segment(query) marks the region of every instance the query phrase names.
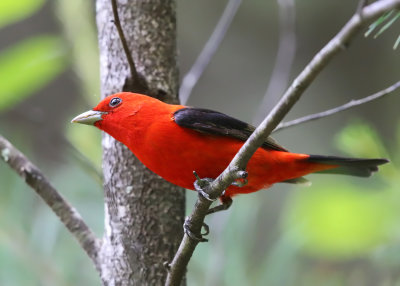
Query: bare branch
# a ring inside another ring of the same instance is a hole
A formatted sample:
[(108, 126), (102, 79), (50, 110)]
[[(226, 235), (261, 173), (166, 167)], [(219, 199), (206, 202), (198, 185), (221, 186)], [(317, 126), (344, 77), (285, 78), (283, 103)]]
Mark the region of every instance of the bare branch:
[(277, 0), (279, 7), (279, 19), (280, 35), (276, 59), (268, 87), (253, 122), (257, 123), (261, 122), (283, 94), (289, 83), (289, 79), (296, 50), (295, 16), (295, 0)]
[(335, 114), (366, 103), (382, 98), (385, 96), (390, 94), (397, 89), (400, 88), (400, 81), (387, 88), (380, 91), (376, 93), (361, 99), (356, 100), (352, 100), (345, 104), (319, 113), (312, 114), (302, 117), (286, 122), (280, 123), (277, 127), (273, 132), (280, 131), (287, 128), (291, 127), (311, 121), (330, 116)]
[[(232, 184), (240, 170), (245, 170), (247, 164), (251, 157), (278, 124), (284, 117), (297, 101), (305, 90), (313, 81), (316, 77), (328, 64), (333, 57), (346, 47), (358, 32), (370, 21), (378, 17), (388, 10), (400, 7), (400, 0), (381, 0), (371, 4), (363, 9), (362, 14), (362, 18), (358, 12), (351, 18), (339, 32), (326, 46), (322, 48), (293, 82), (279, 102), (270, 113), (247, 140), (228, 166), (217, 179), (214, 180), (206, 190), (210, 197), (216, 197), (221, 196), (222, 192)], [(166, 285), (179, 285), (188, 262), (193, 253), (198, 242), (191, 239), (185, 233), (178, 251), (170, 265), (170, 270), (167, 280)], [(200, 231), (207, 211), (212, 202), (199, 198), (192, 213), (187, 219), (192, 228), (190, 230), (197, 236), (201, 236)]]
[(117, 29), (118, 33), (125, 55), (127, 59), (130, 70), (131, 76), (132, 86), (134, 86), (134, 90), (130, 90), (132, 91), (137, 92), (143, 92), (147, 91), (147, 85), (145, 81), (139, 75), (136, 68), (133, 58), (132, 54), (129, 48), (128, 43), (124, 34), (119, 16), (117, 4), (116, 1), (118, 0), (111, 0), (113, 16), (114, 16), (114, 23)]
[(71, 206), (51, 184), (38, 168), (32, 163), (18, 150), (8, 141), (4, 137), (0, 135), (0, 150), (1, 158), (16, 172), (21, 176), (30, 187), (36, 191), (36, 192), (62, 221), (65, 226), (77, 240), (81, 246), (94, 263), (97, 269), (99, 269), (98, 258), (98, 253), (100, 246), (100, 242), (86, 224), (76, 209)]
[(179, 92), (179, 95), (181, 104), (186, 104), (191, 94), (192, 90), (197, 83), (202, 74), (221, 43), (236, 13), (241, 3), (241, 0), (229, 0), (229, 1), (211, 36), (204, 47), (194, 64), (189, 71), (183, 78)]

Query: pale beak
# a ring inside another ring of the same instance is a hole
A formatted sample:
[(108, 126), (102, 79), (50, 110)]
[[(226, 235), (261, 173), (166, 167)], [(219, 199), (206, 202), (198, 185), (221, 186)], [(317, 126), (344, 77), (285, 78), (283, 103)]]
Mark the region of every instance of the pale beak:
[(71, 120), (71, 123), (78, 123), (90, 125), (94, 125), (94, 123), (100, 120), (102, 120), (102, 115), (108, 113), (99, 111), (89, 110), (77, 116)]

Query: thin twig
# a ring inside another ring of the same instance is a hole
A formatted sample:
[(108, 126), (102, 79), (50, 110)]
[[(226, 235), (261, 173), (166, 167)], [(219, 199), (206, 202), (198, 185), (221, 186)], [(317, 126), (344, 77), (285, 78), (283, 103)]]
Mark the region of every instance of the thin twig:
[[(328, 64), (333, 57), (341, 51), (368, 22), (378, 17), (385, 12), (394, 8), (400, 7), (400, 0), (382, 0), (373, 3), (363, 9), (362, 18), (358, 12), (351, 18), (339, 32), (326, 46), (322, 48), (293, 82), (279, 102), (244, 144), (228, 166), (217, 179), (214, 180), (206, 191), (212, 197), (219, 197), (225, 189), (228, 188), (237, 177), (238, 172), (245, 169), (247, 164), (251, 157), (297, 101), (305, 90), (313, 81), (316, 77)], [(194, 241), (185, 234), (181, 242), (181, 244), (173, 260), (170, 265), (170, 270), (167, 279), (166, 285), (179, 285), (186, 270), (187, 264), (191, 257), (198, 242)], [(192, 231), (196, 236), (200, 236), (200, 231), (207, 211), (212, 202), (199, 198), (192, 213), (188, 218), (188, 221)]]
[(32, 163), (17, 149), (7, 140), (2, 136), (0, 134), (0, 154), (2, 159), (16, 172), (22, 177), (25, 181), (45, 202), (60, 219), (73, 236), (75, 237), (80, 245), (91, 259), (95, 265), (98, 270), (99, 268), (98, 253), (100, 246), (100, 242), (84, 221), (81, 216), (74, 207), (71, 206), (51, 184), (39, 169)]
[(280, 29), (279, 36), (279, 41), (275, 63), (269, 83), (268, 87), (258, 110), (254, 118), (253, 122), (257, 123), (261, 122), (283, 94), (289, 83), (289, 78), (291, 73), (293, 61), (295, 57), (296, 49), (295, 17), (295, 0), (277, 0), (279, 7), (279, 25)]
[(138, 92), (143, 91), (147, 89), (147, 87), (144, 81), (139, 75), (136, 68), (131, 51), (130, 51), (128, 43), (124, 34), (123, 30), (119, 16), (117, 4), (116, 1), (118, 0), (111, 0), (112, 8), (114, 19), (114, 23), (117, 29), (119, 37), (121, 41), (123, 49), (127, 59), (130, 70), (132, 83), (136, 88), (136, 90), (132, 90)]
[(330, 116), (335, 114), (366, 103), (382, 98), (385, 96), (390, 94), (400, 87), (400, 81), (387, 88), (380, 91), (376, 93), (361, 99), (356, 100), (352, 100), (345, 104), (328, 110), (298, 118), (287, 122), (280, 123), (277, 127), (273, 132), (281, 131), (281, 130), (311, 121)]
[(223, 40), (228, 29), (241, 3), (241, 0), (229, 0), (229, 1), (211, 36), (208, 40), (206, 44), (193, 65), (187, 74), (183, 78), (179, 92), (179, 95), (181, 104), (186, 104), (189, 98), (194, 87), (203, 73), (208, 64)]

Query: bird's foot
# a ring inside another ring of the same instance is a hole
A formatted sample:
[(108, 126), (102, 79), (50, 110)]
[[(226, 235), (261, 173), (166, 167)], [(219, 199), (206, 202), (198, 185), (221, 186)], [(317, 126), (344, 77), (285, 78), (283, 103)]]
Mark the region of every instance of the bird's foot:
[(198, 242), (205, 242), (209, 241), (203, 237), (209, 234), (209, 226), (203, 222), (202, 225), (203, 228), (204, 226), (205, 231), (204, 233), (200, 233), (199, 235), (196, 234), (191, 231), (191, 222), (187, 216), (183, 225), (184, 232), (193, 240), (197, 241)]
[(195, 190), (204, 198), (207, 200), (212, 202), (218, 199), (219, 198), (213, 198), (206, 192), (203, 190), (206, 189), (213, 181), (213, 179), (209, 178), (200, 178), (196, 171), (193, 171), (194, 176), (196, 177), (196, 181), (194, 183)]
[(233, 186), (240, 187), (245, 187), (243, 186), (247, 185), (248, 181), (247, 179), (241, 179), (239, 180), (238, 180), (232, 183), (231, 185)]

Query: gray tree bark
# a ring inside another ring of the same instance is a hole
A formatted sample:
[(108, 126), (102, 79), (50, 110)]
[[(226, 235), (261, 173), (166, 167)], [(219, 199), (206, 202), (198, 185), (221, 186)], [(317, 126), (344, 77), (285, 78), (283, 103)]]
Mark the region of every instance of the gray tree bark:
[[(137, 160), (127, 148), (104, 133), (102, 142), (103, 148), (103, 162), (105, 206), (105, 234), (99, 255), (101, 277), (104, 285), (163, 285), (166, 279), (167, 269), (165, 265), (171, 261), (178, 247), (183, 234), (182, 227), (184, 217), (185, 201), (184, 190), (165, 181), (150, 171)], [(148, 89), (146, 93), (168, 102), (177, 102), (178, 74), (176, 60), (176, 4), (174, 0), (119, 0), (117, 4), (122, 26), (138, 72), (147, 83)], [(135, 91), (137, 86), (130, 79), (130, 70), (114, 23), (110, 0), (97, 0), (97, 23), (100, 52), (102, 97), (124, 90)]]

